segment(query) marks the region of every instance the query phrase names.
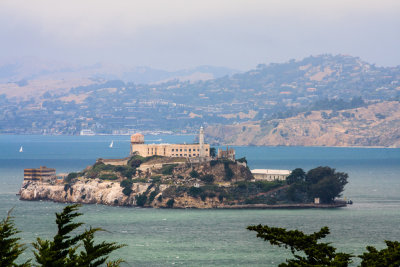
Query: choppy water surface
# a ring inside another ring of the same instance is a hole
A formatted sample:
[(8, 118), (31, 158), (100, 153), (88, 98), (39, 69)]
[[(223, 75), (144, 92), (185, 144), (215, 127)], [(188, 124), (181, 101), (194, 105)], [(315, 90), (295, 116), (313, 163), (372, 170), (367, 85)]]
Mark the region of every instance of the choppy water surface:
[[(113, 254), (126, 260), (130, 266), (165, 266), (172, 265), (195, 266), (275, 266), (291, 255), (285, 249), (272, 247), (265, 242), (256, 238), (254, 233), (246, 230), (247, 226), (253, 224), (265, 224), (293, 229), (297, 228), (309, 233), (316, 231), (323, 226), (329, 226), (332, 234), (326, 239), (341, 250), (360, 255), (368, 244), (383, 247), (383, 239), (400, 240), (400, 149), (273, 147), (236, 147), (238, 157), (246, 156), (251, 168), (260, 168), (293, 169), (300, 166), (306, 170), (318, 166), (329, 166), (348, 173), (350, 177), (344, 195), (353, 200), (355, 204), (346, 208), (323, 210), (300, 209), (296, 210), (179, 210), (112, 207), (97, 205), (85, 205), (81, 210), (85, 213), (81, 220), (90, 225), (107, 229), (98, 237), (129, 245)], [(0, 214), (2, 219), (10, 208), (15, 207), (13, 213), (25, 243), (31, 243), (38, 237), (51, 237), (56, 232), (54, 212), (60, 211), (64, 205), (50, 202), (33, 202), (19, 201), (16, 194), (22, 181), (23, 168), (45, 166), (56, 168), (58, 172), (77, 171), (93, 163), (96, 158), (115, 158), (128, 156), (129, 148), (129, 136), (76, 136), (72, 137), (52, 136), (0, 136)], [(146, 139), (165, 142), (192, 142), (193, 136), (146, 136)], [(110, 140), (114, 140), (114, 149), (109, 149)], [(18, 152), (20, 145), (25, 149), (23, 153)], [(30, 251), (24, 256), (31, 257)]]

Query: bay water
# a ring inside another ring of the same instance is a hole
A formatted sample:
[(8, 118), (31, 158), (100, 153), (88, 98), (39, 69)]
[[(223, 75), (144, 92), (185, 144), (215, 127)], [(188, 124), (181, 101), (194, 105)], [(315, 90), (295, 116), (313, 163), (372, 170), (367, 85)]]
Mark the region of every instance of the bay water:
[[(344, 208), (334, 209), (232, 210), (187, 210), (114, 207), (99, 205), (84, 205), (80, 210), (85, 214), (80, 218), (87, 226), (100, 227), (108, 230), (97, 234), (98, 240), (104, 240), (127, 244), (127, 246), (113, 253), (111, 258), (123, 258), (127, 266), (275, 266), (292, 256), (288, 250), (271, 246), (246, 229), (248, 225), (261, 224), (292, 229), (299, 229), (307, 233), (318, 231), (322, 226), (328, 226), (332, 232), (325, 240), (331, 243), (341, 251), (358, 255), (363, 253), (367, 244), (383, 249), (385, 240), (400, 240), (400, 149), (375, 148), (284, 147), (234, 147), (238, 158), (246, 156), (250, 168), (287, 169), (291, 170), (298, 167), (308, 170), (318, 166), (328, 166), (349, 174), (349, 181), (343, 195), (355, 203)], [(78, 171), (94, 163), (97, 158), (121, 158), (129, 155), (129, 136), (40, 136), (0, 135), (0, 219), (4, 219), (9, 209), (14, 208), (13, 213), (17, 227), (22, 231), (19, 235), (28, 248), (22, 257), (33, 258), (31, 243), (38, 237), (50, 238), (56, 233), (55, 212), (60, 212), (66, 204), (43, 201), (20, 201), (16, 195), (23, 181), (23, 169), (44, 166), (56, 168), (58, 173)], [(193, 142), (193, 136), (159, 136), (146, 136), (147, 142), (186, 143)], [(115, 142), (113, 148), (108, 148), (111, 141)], [(352, 266), (357, 266), (357, 258)], [(22, 145), (23, 153), (18, 151)]]

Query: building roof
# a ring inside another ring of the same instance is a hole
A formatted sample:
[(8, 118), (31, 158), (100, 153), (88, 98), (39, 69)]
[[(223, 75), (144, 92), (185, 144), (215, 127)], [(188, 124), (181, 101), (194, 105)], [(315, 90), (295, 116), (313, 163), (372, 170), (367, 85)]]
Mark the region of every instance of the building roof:
[(250, 173), (255, 174), (259, 174), (280, 175), (290, 175), (291, 171), (289, 170), (283, 170), (265, 169), (254, 169), (250, 171), (252, 172)]

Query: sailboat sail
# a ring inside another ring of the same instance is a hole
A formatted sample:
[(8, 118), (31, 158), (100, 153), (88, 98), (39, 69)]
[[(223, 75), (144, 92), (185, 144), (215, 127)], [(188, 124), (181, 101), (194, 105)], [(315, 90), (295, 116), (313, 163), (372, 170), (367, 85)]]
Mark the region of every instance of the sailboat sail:
[(112, 141), (109, 146), (111, 149), (113, 146), (113, 141)]
[(23, 147), (21, 146), (19, 150), (19, 152), (23, 152)]

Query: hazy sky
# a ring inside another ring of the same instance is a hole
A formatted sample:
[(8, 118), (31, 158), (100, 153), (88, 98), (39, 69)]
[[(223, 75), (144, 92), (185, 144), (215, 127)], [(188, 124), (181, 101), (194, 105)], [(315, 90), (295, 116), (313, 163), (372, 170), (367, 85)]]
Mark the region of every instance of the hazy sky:
[(201, 65), (225, 66), (243, 70), (253, 67), (260, 63), (281, 62), (293, 58), (300, 59), (307, 56), (326, 53), (354, 55), (377, 65), (392, 66), (400, 64), (400, 0), (265, 0), (261, 1), (245, 0), (145, 0), (141, 1), (71, 0), (0, 0), (0, 60), (25, 56), (88, 64), (99, 62), (109, 62), (141, 66), (148, 66), (171, 70)]

